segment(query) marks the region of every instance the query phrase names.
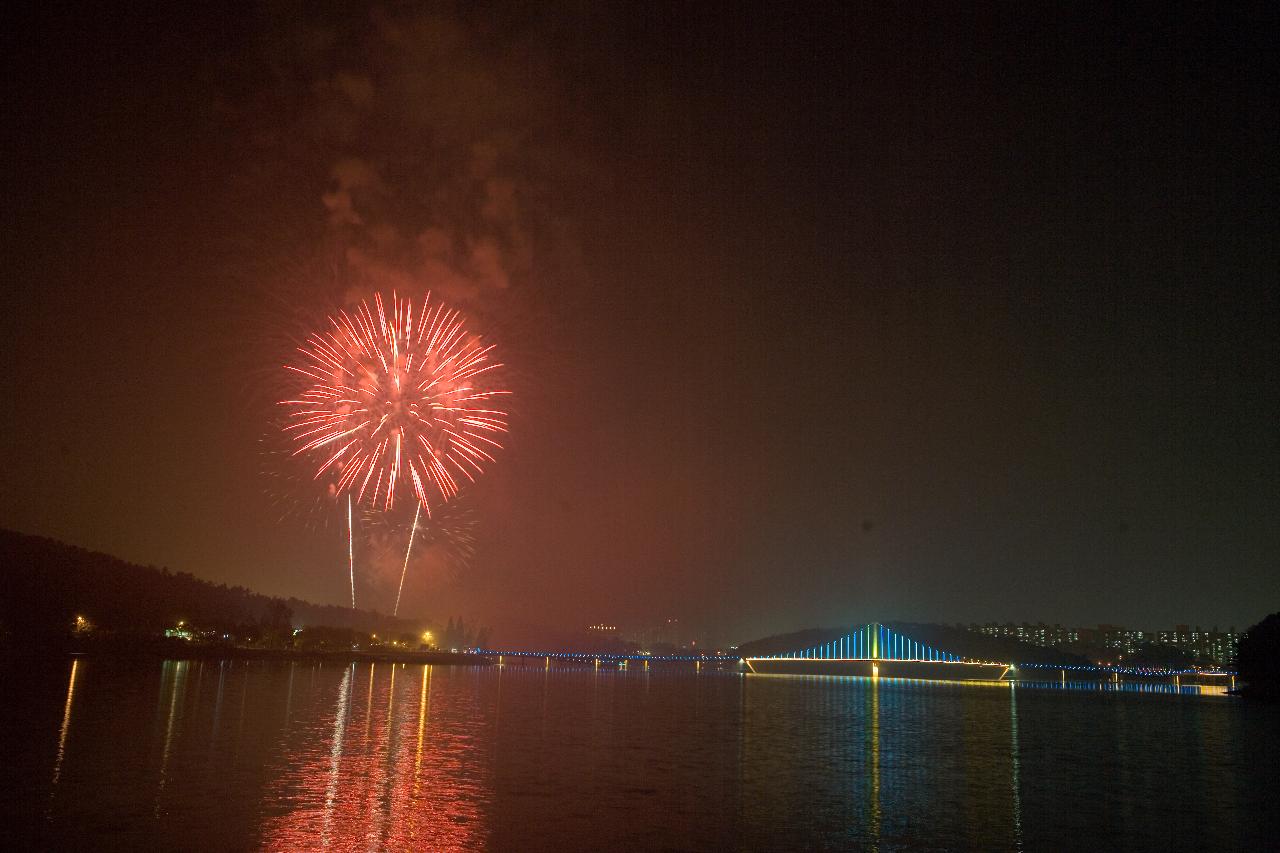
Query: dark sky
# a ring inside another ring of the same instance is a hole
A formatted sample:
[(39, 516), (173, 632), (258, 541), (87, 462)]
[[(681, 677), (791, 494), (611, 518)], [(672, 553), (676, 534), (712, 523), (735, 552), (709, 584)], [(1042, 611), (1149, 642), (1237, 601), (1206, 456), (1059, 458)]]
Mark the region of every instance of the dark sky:
[[(1280, 389), (1277, 384), (1277, 117), (1274, 4), (1195, 5), (1190, 11), (1025, 4), (811, 4), (461, 5), (456, 12), (297, 3), (193, 14), (179, 5), (4, 12), (4, 271), (0, 524), (266, 592), (341, 604), (348, 594), (342, 527), (324, 511), (280, 520), (282, 489), (262, 468), (287, 340), (340, 305), (390, 287), (444, 294), (502, 349), (514, 398), (507, 452), (466, 499), (478, 553), (456, 577), (429, 553), (411, 567), (406, 611), (477, 618), (516, 642), (535, 626), (638, 625), (676, 615), (695, 634), (727, 642), (792, 628), (883, 619), (1245, 626), (1280, 605)], [(361, 554), (361, 603), (391, 609), (385, 559)]]

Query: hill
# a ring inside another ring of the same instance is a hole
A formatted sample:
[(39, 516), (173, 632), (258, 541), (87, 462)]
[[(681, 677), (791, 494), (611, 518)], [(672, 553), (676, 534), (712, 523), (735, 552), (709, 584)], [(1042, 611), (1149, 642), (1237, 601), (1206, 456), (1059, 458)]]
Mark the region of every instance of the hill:
[(294, 598), (280, 599), (259, 594), (242, 587), (211, 583), (187, 573), (129, 563), (112, 556), (75, 547), (46, 538), (0, 529), (0, 578), (4, 591), (0, 598), (0, 635), (17, 644), (67, 632), (77, 616), (85, 616), (96, 628), (115, 633), (156, 634), (182, 620), (205, 631), (232, 631), (239, 627), (278, 621), (283, 613), (295, 626), (324, 625), (389, 635), (422, 632), (424, 624), (369, 611), (315, 604)]

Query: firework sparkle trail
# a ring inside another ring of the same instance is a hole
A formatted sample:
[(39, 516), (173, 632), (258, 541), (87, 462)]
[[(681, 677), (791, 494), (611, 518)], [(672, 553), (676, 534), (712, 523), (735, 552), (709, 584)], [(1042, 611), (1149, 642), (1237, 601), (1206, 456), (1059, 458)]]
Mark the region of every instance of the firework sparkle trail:
[[(465, 493), (436, 508), (429, 518), (416, 502), (414, 507), (400, 506), (393, 512), (366, 510), (357, 517), (366, 533), (374, 570), (381, 568), (393, 591), (397, 587), (403, 574), (405, 587), (411, 586), (405, 571), (405, 554), (409, 554), (409, 569), (417, 566), (430, 573), (446, 569), (453, 575), (466, 570), (475, 556), (477, 520)], [(411, 537), (411, 548), (405, 548)], [(393, 561), (395, 570), (391, 572)]]
[(466, 331), (461, 315), (426, 295), (420, 307), (393, 293), (388, 304), (380, 294), (329, 317), (329, 329), (311, 334), (297, 350), (302, 358), (284, 367), (303, 382), (295, 397), (280, 402), (289, 410), (283, 429), (295, 446), (293, 456), (312, 460), (314, 480), (326, 480), (337, 495), (345, 494), (358, 505), (387, 512), (407, 489), (430, 518), (433, 506), (455, 497), (463, 485), (474, 481), (501, 446), (496, 439), (507, 430), (507, 413), (493, 407), (495, 399), (510, 392), (488, 386), (495, 369), (502, 366), (493, 360), (493, 347)]
[(420, 516), (422, 505), (418, 504), (416, 508), (413, 522), (406, 551), (395, 604), (393, 612), (393, 616), (398, 615), (398, 609), (403, 589), (404, 582), (415, 535)]
[(354, 542), (352, 512), (352, 506), (350, 496), (348, 496), (348, 540), (349, 562), (349, 569), (351, 585), (351, 597), (353, 610), (356, 609), (356, 604), (354, 578)]

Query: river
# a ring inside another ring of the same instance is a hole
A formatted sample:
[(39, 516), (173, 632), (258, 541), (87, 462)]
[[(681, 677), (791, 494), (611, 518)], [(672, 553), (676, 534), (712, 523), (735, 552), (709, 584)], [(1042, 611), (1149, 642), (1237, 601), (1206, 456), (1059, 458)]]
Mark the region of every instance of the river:
[(1193, 690), (1175, 693), (746, 674), (689, 669), (616, 670), (223, 661), (121, 662), (100, 658), (4, 663), (5, 753), (0, 818), (6, 849), (307, 850), (1067, 850), (1253, 850), (1276, 844), (1280, 823), (1270, 805), (1280, 786), (1280, 709)]

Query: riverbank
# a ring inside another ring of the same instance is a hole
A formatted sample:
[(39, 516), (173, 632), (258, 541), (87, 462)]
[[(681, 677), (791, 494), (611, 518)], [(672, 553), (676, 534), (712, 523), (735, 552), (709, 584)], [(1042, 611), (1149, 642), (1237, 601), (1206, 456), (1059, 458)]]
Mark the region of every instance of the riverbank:
[(418, 665), (485, 666), (493, 664), (494, 660), (486, 655), (440, 651), (418, 651), (387, 649), (334, 650), (267, 648), (195, 642), (172, 638), (116, 638), (111, 640), (71, 642), (58, 646), (34, 646), (12, 647), (3, 650), (6, 657), (32, 657), (41, 658), (75, 656), (115, 659), (226, 660), (257, 660), (336, 663), (394, 663)]

